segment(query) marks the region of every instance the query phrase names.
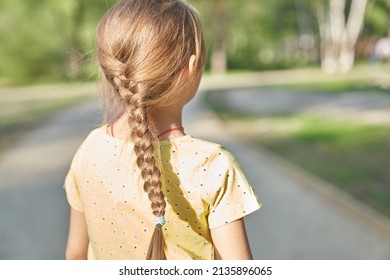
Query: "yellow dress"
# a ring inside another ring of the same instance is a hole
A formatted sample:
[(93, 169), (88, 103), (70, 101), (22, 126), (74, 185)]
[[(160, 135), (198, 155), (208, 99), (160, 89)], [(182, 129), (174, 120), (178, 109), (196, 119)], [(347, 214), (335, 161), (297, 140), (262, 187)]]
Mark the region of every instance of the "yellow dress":
[[(156, 156), (161, 164), (163, 189), (167, 203), (165, 219), (166, 223), (163, 227), (167, 247), (166, 252), (167, 259), (200, 259), (205, 260), (214, 259), (214, 248), (209, 229), (218, 227), (238, 219), (260, 208), (261, 205), (232, 155), (219, 145), (186, 135), (181, 137), (160, 141), (160, 155)], [(79, 211), (84, 212), (88, 228), (88, 233), (90, 241), (88, 259), (145, 259), (154, 226), (154, 217), (152, 213), (149, 200), (143, 188), (139, 170), (135, 163), (135, 155), (132, 144), (106, 134), (106, 127), (103, 126), (92, 131), (80, 147), (74, 157), (64, 185), (70, 206)]]

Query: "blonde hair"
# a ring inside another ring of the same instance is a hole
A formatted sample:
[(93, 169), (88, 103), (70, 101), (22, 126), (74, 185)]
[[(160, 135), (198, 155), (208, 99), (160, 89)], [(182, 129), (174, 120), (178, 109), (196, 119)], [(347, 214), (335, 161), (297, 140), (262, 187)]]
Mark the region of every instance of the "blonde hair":
[[(192, 84), (199, 81), (204, 66), (205, 56), (204, 42), (199, 19), (195, 10), (183, 0), (121, 0), (105, 14), (98, 27), (96, 43), (102, 81), (104, 83), (106, 98), (111, 106), (106, 106), (106, 111), (125, 111), (129, 114), (128, 123), (131, 131), (130, 138), (134, 145), (134, 150), (137, 157), (136, 163), (140, 169), (145, 191), (148, 195), (153, 213), (157, 217), (164, 217), (166, 204), (162, 189), (161, 176), (154, 154), (159, 147), (158, 139), (148, 116), (148, 109), (155, 106), (165, 106), (172, 102)], [(156, 224), (146, 259), (166, 259), (164, 251), (165, 244), (160, 224)], [(196, 55), (195, 74), (192, 80), (183, 79), (183, 71), (188, 65), (191, 55)]]

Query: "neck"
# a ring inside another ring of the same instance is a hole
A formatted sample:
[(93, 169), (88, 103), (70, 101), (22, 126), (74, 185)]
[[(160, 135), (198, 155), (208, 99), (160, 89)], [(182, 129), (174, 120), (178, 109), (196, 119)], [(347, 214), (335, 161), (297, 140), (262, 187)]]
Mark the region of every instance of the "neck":
[[(182, 112), (183, 106), (178, 106), (177, 104), (174, 106), (166, 107), (157, 109), (153, 109), (149, 110), (149, 117), (152, 124), (155, 130), (156, 135), (161, 133), (172, 128), (182, 126)], [(116, 121), (113, 130), (115, 137), (123, 139), (127, 139), (129, 133), (129, 129), (127, 121), (128, 117), (126, 113), (125, 113)], [(173, 130), (160, 136), (158, 140), (165, 140), (170, 138), (179, 137), (184, 135), (183, 131), (179, 130)]]
[[(154, 126), (158, 134), (170, 129), (177, 127), (182, 126), (182, 108), (170, 108), (162, 108), (154, 109), (149, 111), (149, 115), (150, 119)], [(176, 137), (182, 136), (185, 134), (180, 130), (174, 130), (170, 132), (163, 135), (158, 139), (163, 140)]]

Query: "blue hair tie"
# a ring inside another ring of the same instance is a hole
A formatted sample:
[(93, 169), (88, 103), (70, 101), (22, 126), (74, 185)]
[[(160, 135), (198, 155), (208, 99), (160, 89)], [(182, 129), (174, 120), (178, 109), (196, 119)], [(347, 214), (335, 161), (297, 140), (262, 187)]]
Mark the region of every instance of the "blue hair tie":
[(166, 222), (164, 216), (158, 216), (160, 217), (155, 216), (154, 219), (154, 221), (155, 225), (159, 225), (163, 226)]

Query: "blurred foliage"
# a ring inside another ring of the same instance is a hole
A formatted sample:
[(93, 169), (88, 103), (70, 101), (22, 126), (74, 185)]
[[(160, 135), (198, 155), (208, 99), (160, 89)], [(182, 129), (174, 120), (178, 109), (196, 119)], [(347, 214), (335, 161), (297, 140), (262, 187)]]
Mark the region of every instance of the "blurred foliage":
[[(81, 1), (71, 0), (64, 1), (46, 0), (35, 1), (27, 0), (14, 1), (8, 0), (0, 0), (0, 86), (56, 81), (79, 80), (88, 80), (96, 78), (96, 63), (94, 57), (94, 38), (96, 25), (104, 12), (117, 1), (114, 0), (85, 0)], [(281, 0), (277, 1), (255, 0), (187, 0), (199, 10), (203, 22), (209, 57), (215, 50), (222, 49), (226, 54), (227, 65), (229, 69), (261, 70), (268, 69), (277, 69), (320, 64), (320, 49), (318, 21), (315, 11), (316, 4), (320, 1), (326, 2), (329, 0)], [(370, 0), (366, 13), (366, 18), (362, 38), (379, 38), (387, 35), (389, 27), (390, 0)], [(350, 6), (351, 0), (348, 0), (346, 7)], [(365, 53), (356, 55), (363, 57)]]
[(368, 7), (366, 15), (366, 22), (365, 27), (363, 31), (363, 36), (378, 36), (385, 37), (389, 35), (390, 21), (390, 0), (377, 0), (375, 1), (371, 1)]
[[(57, 1), (53, 0), (30, 1), (26, 0), (22, 1), (0, 0), (0, 86), (24, 83), (32, 83), (73, 79), (88, 79), (88, 67), (93, 57), (94, 33), (97, 22), (107, 8), (116, 1), (110, 0)], [(79, 68), (77, 64), (84, 66)]]

